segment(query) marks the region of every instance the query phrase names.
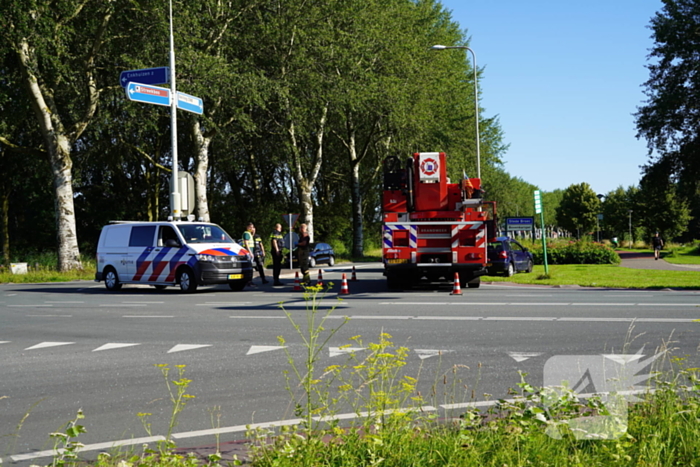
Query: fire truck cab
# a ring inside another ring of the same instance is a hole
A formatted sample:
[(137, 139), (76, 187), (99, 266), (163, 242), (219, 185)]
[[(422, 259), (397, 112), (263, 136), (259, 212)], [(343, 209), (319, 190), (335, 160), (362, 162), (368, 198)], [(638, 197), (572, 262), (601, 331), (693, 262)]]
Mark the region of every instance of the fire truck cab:
[(488, 239), (496, 236), (496, 206), (494, 202), (484, 202), (480, 179), (465, 177), (457, 183), (450, 183), (447, 177), (446, 154), (441, 152), (416, 153), (402, 162), (398, 157), (391, 156), (384, 159), (384, 187), (382, 204), (383, 226), (383, 252), (384, 274), (389, 288), (410, 288), (419, 281), (425, 279), (430, 282), (443, 281), (453, 281), (457, 272), (461, 285), (470, 288), (479, 288), (481, 276), (486, 274), (487, 252)]

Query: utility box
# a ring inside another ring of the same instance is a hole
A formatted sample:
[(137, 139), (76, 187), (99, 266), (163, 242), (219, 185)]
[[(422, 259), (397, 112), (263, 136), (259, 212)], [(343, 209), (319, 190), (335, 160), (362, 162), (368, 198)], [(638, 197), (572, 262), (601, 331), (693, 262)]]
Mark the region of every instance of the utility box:
[(181, 214), (183, 218), (187, 217), (189, 214), (193, 214), (196, 208), (195, 197), (195, 185), (193, 176), (189, 173), (180, 171), (178, 174), (178, 191), (180, 195), (180, 204)]

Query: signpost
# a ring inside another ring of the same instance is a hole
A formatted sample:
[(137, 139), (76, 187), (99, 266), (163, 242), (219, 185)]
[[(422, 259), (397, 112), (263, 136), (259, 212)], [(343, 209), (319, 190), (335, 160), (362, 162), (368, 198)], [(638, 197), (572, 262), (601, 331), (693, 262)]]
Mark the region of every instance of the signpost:
[(133, 101), (164, 106), (171, 106), (170, 90), (169, 89), (133, 82), (129, 82), (125, 90), (128, 98)]
[[(177, 119), (177, 108), (201, 115), (203, 111), (203, 102), (200, 98), (176, 91), (176, 81), (172, 5), (172, 0), (169, 3), (170, 17), (169, 25), (170, 33), (170, 66), (126, 71), (120, 73), (120, 85), (125, 88), (127, 96), (130, 100), (140, 102), (171, 107), (171, 129), (172, 163), (171, 191), (170, 202), (172, 218), (178, 221), (181, 217), (181, 199), (178, 187)], [(171, 89), (157, 87), (151, 85), (171, 83)]]
[(151, 68), (145, 69), (124, 71), (120, 73), (120, 83), (123, 88), (127, 87), (128, 83), (135, 82), (154, 85), (159, 84), (165, 84), (170, 82), (170, 67), (159, 67), (157, 68)]
[(545, 271), (545, 274), (548, 275), (547, 249), (546, 248), (546, 231), (544, 221), (544, 217), (542, 209), (541, 194), (539, 190), (535, 190), (534, 195), (535, 213), (540, 215), (540, 221), (542, 232), (543, 255), (543, 259)]
[(200, 115), (203, 114), (203, 103), (202, 99), (197, 97), (186, 94), (178, 91), (177, 94), (177, 107), (180, 109), (198, 114)]
[(534, 234), (534, 217), (506, 217), (506, 232), (517, 231), (529, 231)]

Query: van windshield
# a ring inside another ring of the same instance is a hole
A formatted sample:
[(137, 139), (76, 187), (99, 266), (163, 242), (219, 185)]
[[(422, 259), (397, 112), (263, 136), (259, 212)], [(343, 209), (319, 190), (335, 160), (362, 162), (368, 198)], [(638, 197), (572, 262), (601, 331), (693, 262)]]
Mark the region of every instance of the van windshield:
[(233, 239), (219, 226), (211, 224), (183, 224), (176, 226), (188, 244), (199, 243), (235, 243)]

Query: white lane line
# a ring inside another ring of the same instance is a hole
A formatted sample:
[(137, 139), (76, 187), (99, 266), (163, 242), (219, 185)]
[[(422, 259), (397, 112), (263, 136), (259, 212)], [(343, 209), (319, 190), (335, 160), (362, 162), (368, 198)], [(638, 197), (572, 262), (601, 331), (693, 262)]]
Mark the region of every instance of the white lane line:
[(197, 304), (194, 306), (247, 306), (252, 305), (252, 302), (206, 302), (202, 304)]
[(12, 305), (6, 305), (10, 308), (34, 308), (47, 307), (51, 307), (54, 305), (48, 304), (28, 305), (14, 305), (10, 304)]
[(9, 343), (12, 341), (0, 341), (0, 344)]
[(605, 303), (593, 302), (589, 303), (581, 302), (574, 302), (576, 303), (571, 303), (571, 306), (635, 306), (638, 304), (632, 303)]
[(135, 308), (140, 307), (142, 308), (146, 306), (142, 304), (127, 304), (121, 303), (123, 304), (100, 304), (99, 307), (104, 308), (104, 307), (111, 308)]
[(129, 347), (141, 345), (138, 343), (107, 343), (97, 348), (92, 350), (92, 352), (115, 349), (116, 349)]
[(121, 317), (126, 318), (174, 318), (174, 316), (172, 315), (124, 315)]
[(687, 304), (661, 303), (638, 303), (637, 306), (646, 306), (667, 307), (696, 307), (700, 306), (700, 304)]
[(123, 304), (164, 304), (164, 302), (162, 301), (124, 301)]
[(25, 315), (28, 317), (64, 317), (69, 318), (73, 316), (71, 315), (52, 315), (48, 314), (42, 315), (36, 315), (32, 314), (30, 315)]
[(86, 302), (82, 301), (46, 301), (43, 303), (50, 304), (83, 304)]
[(211, 347), (213, 345), (202, 345), (182, 344), (178, 344), (171, 348), (167, 353), (172, 353), (191, 350), (203, 348), (207, 347)]
[[(108, 450), (112, 448), (123, 446), (140, 445), (161, 441), (165, 441), (165, 436), (152, 436), (154, 437), (134, 438), (110, 442), (91, 444), (83, 446), (77, 449), (78, 452), (101, 450)], [(64, 449), (40, 451), (24, 454), (10, 456), (11, 459), (16, 462), (30, 460), (45, 457), (53, 457), (66, 451)]]
[(555, 317), (484, 317), (483, 320), (486, 321), (554, 321), (558, 319)]
[(255, 315), (257, 316), (230, 316), (230, 318), (237, 319), (287, 319), (287, 317), (285, 316), (259, 316)]
[(75, 342), (43, 342), (30, 347), (23, 349), (26, 350), (33, 350), (37, 349), (54, 347), (59, 346), (63, 346), (68, 345), (75, 344)]
[(252, 431), (258, 428), (269, 428), (294, 425), (298, 425), (304, 422), (302, 419), (293, 419), (287, 420), (234, 426), (212, 429), (193, 431), (189, 432), (175, 433), (170, 436), (175, 439), (182, 439), (221, 434), (241, 432)]

